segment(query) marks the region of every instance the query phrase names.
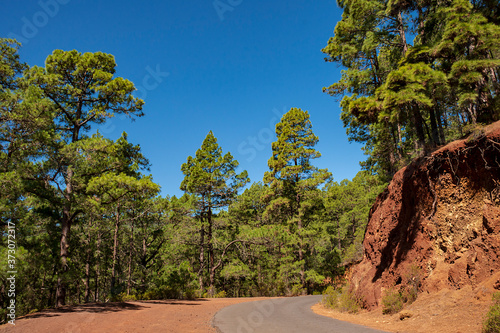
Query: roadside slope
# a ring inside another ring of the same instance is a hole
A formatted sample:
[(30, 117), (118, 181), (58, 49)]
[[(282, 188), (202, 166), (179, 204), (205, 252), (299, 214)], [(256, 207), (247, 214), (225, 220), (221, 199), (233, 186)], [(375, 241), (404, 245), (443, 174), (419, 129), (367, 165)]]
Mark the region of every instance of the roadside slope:
[(482, 324), (484, 317), (488, 310), (492, 302), (488, 299), (482, 298), (478, 299), (470, 286), (460, 290), (454, 290), (444, 289), (438, 292), (421, 294), (415, 302), (407, 307), (404, 311), (412, 316), (401, 321), (399, 313), (391, 315), (383, 315), (380, 307), (370, 311), (364, 310), (357, 314), (341, 313), (330, 309), (326, 309), (320, 304), (314, 305), (312, 308), (315, 313), (325, 316), (391, 332), (422, 333), (436, 332), (445, 333), (470, 332), (481, 332)]
[(364, 256), (361, 263), (353, 267), (350, 281), (357, 294), (363, 298), (365, 308), (373, 309), (379, 306), (385, 289), (393, 287), (403, 287), (410, 271), (417, 265), (420, 275), (422, 292), (437, 292), (444, 289), (457, 290), (469, 287), (489, 298), (495, 287), (500, 289), (500, 281), (490, 281), (491, 276), (500, 270), (500, 122), (496, 122), (466, 139), (453, 142), (426, 157), (420, 159), (397, 172), (387, 189), (378, 198), (371, 210), (364, 241)]
[[(328, 310), (319, 305), (312, 307), (316, 313), (373, 327), (398, 332), (480, 332), (484, 317), (491, 303), (491, 294), (500, 289), (500, 122), (496, 122), (474, 133), (467, 139), (455, 141), (424, 157), (397, 172), (387, 189), (379, 196), (371, 210), (364, 241), (364, 256), (361, 262), (353, 267), (349, 275), (350, 286), (363, 301), (365, 310), (359, 315), (350, 315)], [(419, 294), (416, 301), (403, 309), (410, 312), (411, 317), (401, 321), (399, 315), (382, 315), (381, 299), (388, 288), (404, 289), (410, 283), (409, 278), (420, 280)]]

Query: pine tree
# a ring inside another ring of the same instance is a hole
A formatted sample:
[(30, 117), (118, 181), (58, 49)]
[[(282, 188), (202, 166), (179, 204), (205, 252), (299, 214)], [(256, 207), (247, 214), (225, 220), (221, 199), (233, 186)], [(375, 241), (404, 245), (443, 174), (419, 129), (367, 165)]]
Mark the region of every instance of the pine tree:
[[(187, 193), (196, 195), (197, 199), (197, 211), (196, 215), (200, 222), (199, 235), (200, 235), (199, 246), (199, 266), (198, 275), (200, 288), (203, 293), (204, 287), (203, 272), (206, 267), (209, 272), (209, 294), (214, 295), (215, 275), (215, 271), (217, 267), (215, 263), (213, 227), (213, 216), (214, 212), (228, 206), (236, 198), (238, 190), (242, 187), (249, 181), (246, 170), (237, 175), (236, 170), (239, 164), (230, 153), (222, 154), (222, 150), (217, 143), (217, 140), (211, 130), (207, 135), (202, 144), (201, 148), (197, 150), (195, 157), (189, 156), (186, 163), (182, 165), (181, 169), (185, 177), (181, 184), (180, 188)], [(207, 249), (208, 255), (208, 266), (205, 257), (205, 248)]]
[(269, 187), (269, 203), (264, 214), (269, 219), (279, 218), (289, 224), (289, 233), (296, 237), (295, 246), (297, 252), (296, 261), (293, 266), (298, 268), (302, 288), (306, 287), (306, 276), (305, 245), (304, 241), (305, 233), (303, 229), (307, 226), (309, 214), (314, 206), (313, 202), (314, 194), (318, 187), (329, 179), (332, 175), (325, 169), (318, 169), (311, 164), (312, 160), (321, 156), (314, 148), (318, 141), (318, 137), (314, 135), (308, 112), (297, 108), (291, 108), (276, 126), (277, 141), (272, 143), (272, 157), (268, 160), (269, 171), (264, 174), (264, 181)]
[[(39, 164), (38, 174), (34, 182), (49, 182), (58, 190), (53, 191), (54, 200), (61, 200), (61, 211), (60, 266), (57, 293), (57, 306), (65, 305), (69, 249), (70, 243), (69, 238), (72, 224), (81, 212), (77, 204), (79, 188), (77, 182), (80, 172), (85, 172), (74, 165), (78, 162), (79, 140), (87, 140), (85, 133), (91, 129), (91, 124), (100, 124), (116, 114), (121, 114), (141, 116), (143, 101), (135, 98), (131, 95), (135, 88), (131, 82), (122, 78), (113, 78), (116, 64), (113, 56), (99, 52), (82, 54), (76, 51), (67, 51), (55, 50), (46, 60), (45, 68), (35, 67), (28, 69), (20, 84), (31, 90), (43, 101), (41, 109), (49, 109), (52, 117), (50, 126), (41, 131), (46, 141), (45, 155)], [(93, 171), (100, 174), (110, 167), (105, 166), (104, 169)]]

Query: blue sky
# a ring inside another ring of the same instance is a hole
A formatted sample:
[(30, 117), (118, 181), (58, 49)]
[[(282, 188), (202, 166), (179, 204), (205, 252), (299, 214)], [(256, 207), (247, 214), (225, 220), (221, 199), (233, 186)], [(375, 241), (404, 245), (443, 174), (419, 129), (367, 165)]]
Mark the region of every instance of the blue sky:
[(359, 144), (349, 143), (340, 119), (339, 102), (322, 92), (322, 87), (330, 85), (339, 79), (341, 69), (335, 64), (325, 62), (322, 51), (342, 13), (333, 0), (306, 1), (302, 0), (277, 1), (249, 0), (155, 1), (55, 0), (3, 0), (0, 37), (16, 37), (24, 44), (20, 52), (23, 61), (31, 65), (43, 66), (46, 57), (56, 49), (90, 52), (100, 51), (114, 55), (117, 63), (117, 75), (133, 81), (138, 90), (135, 94), (145, 100), (145, 116), (132, 123), (129, 119), (113, 118), (98, 130), (114, 140), (124, 131), (128, 133), (130, 141), (141, 145), (143, 152), (152, 164), (151, 171), (155, 181), (161, 185), (163, 195), (182, 195), (179, 186), (183, 177), (180, 168), (189, 155), (194, 155), (208, 132), (212, 130), (224, 152), (229, 151), (240, 163), (240, 170), (248, 170), (252, 182), (261, 181), (271, 154), (271, 142), (275, 140), (274, 127), (281, 115), (294, 106), (310, 112), (314, 132), (320, 139), (317, 149), (323, 154), (313, 164), (331, 171), (335, 180), (352, 179), (360, 169), (359, 160), (365, 160)]

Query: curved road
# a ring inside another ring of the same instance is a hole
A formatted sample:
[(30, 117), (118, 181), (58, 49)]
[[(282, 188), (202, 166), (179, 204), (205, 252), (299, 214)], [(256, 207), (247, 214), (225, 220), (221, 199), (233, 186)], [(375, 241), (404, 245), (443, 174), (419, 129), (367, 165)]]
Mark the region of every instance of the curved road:
[(275, 333), (279, 332), (294, 333), (310, 332), (321, 333), (331, 332), (346, 333), (370, 333), (383, 332), (377, 330), (318, 315), (311, 310), (311, 306), (319, 302), (322, 296), (300, 296), (302, 297), (282, 298), (236, 304), (222, 309), (214, 316), (213, 325), (220, 333), (262, 333), (271, 332)]

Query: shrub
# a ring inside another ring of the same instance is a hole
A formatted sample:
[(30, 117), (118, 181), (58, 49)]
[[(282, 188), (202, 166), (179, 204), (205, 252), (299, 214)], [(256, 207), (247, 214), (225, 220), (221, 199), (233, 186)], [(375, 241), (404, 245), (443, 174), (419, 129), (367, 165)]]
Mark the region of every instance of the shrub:
[(142, 297), (144, 301), (145, 300), (153, 300), (157, 299), (157, 295), (154, 290), (149, 290), (145, 292)]
[(382, 313), (385, 314), (393, 314), (398, 312), (402, 310), (404, 303), (404, 298), (401, 292), (398, 290), (394, 288), (389, 288), (391, 289), (386, 290), (384, 297), (382, 299), (382, 306), (383, 304)]
[(469, 143), (477, 140), (485, 135), (484, 126), (486, 125), (479, 123), (475, 123), (477, 124), (469, 124), (465, 126), (464, 126), (462, 130), (465, 135), (468, 135), (467, 142)]
[(323, 292), (322, 303), (323, 305), (328, 308), (337, 308), (338, 302), (339, 291), (332, 286), (330, 286)]
[(191, 300), (197, 298), (198, 292), (198, 291), (193, 289), (189, 289), (184, 292), (184, 299)]
[(138, 299), (136, 295), (130, 294), (132, 295), (126, 295), (125, 293), (121, 293), (124, 295), (120, 298), (122, 298), (122, 301), (126, 302), (127, 301), (136, 301)]
[(155, 300), (176, 299), (180, 299), (181, 297), (181, 292), (178, 290), (173, 289), (169, 287), (162, 286), (162, 287), (151, 289), (144, 293), (143, 296), (144, 300)]
[(412, 264), (407, 270), (403, 277), (401, 286), (387, 289), (382, 299), (383, 311), (382, 309), (383, 314), (393, 314), (402, 310), (404, 305), (413, 303), (417, 299), (422, 283), (422, 270), (417, 264)]
[(303, 288), (301, 284), (294, 284), (292, 287), (290, 294), (290, 296), (295, 296), (304, 295), (307, 293), (306, 289)]
[(496, 333), (500, 332), (500, 292), (497, 292), (492, 295), (493, 304), (490, 308), (488, 313), (486, 315), (485, 319), (483, 323), (483, 333)]
[(214, 287), (213, 290), (209, 290), (201, 295), (202, 298), (223, 298), (227, 297), (226, 291), (223, 290), (216, 293), (216, 289)]
[(422, 281), (422, 271), (420, 267), (416, 264), (412, 264), (409, 268), (405, 275), (405, 279), (404, 288), (402, 294), (404, 303), (412, 304), (417, 298), (418, 294), (421, 287)]
[(111, 293), (110, 297), (109, 298), (110, 301), (113, 302), (121, 302), (124, 300), (122, 299), (123, 293), (115, 294)]
[(353, 313), (357, 313), (361, 308), (361, 299), (358, 298), (353, 291), (350, 290), (350, 286), (348, 284), (347, 286), (343, 288), (341, 295), (340, 293), (339, 304), (339, 310), (343, 312)]
[(342, 312), (357, 313), (361, 308), (361, 299), (359, 299), (351, 289), (349, 285), (345, 285), (342, 289), (336, 289), (332, 286), (328, 287), (323, 294), (322, 302), (325, 307), (332, 308)]

